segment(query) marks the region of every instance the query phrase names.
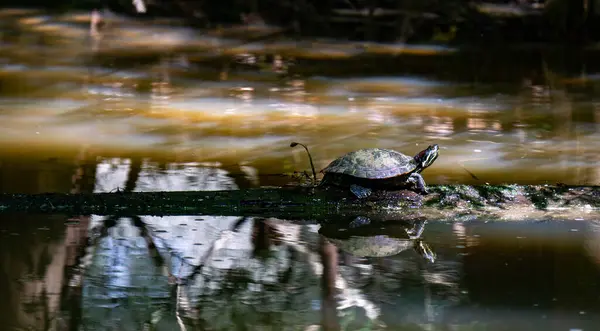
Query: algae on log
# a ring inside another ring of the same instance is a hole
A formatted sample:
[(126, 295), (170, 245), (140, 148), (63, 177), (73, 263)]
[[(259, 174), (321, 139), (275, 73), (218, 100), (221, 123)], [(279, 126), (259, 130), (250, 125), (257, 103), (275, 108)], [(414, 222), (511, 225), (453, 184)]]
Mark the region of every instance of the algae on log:
[(359, 200), (348, 191), (330, 187), (325, 189), (308, 187), (262, 188), (226, 191), (146, 192), (132, 192), (73, 194), (50, 193), (44, 194), (0, 194), (0, 213), (28, 212), (37, 213), (120, 215), (212, 215), (270, 217), (282, 219), (320, 222), (352, 218), (356, 216), (365, 216), (375, 220), (412, 220), (416, 219), (439, 220), (458, 220), (482, 217), (489, 219), (542, 220), (554, 218), (569, 219), (600, 219), (600, 186), (524, 186), (518, 185), (480, 186), (458, 185), (429, 185), (430, 194), (423, 196), (411, 191), (376, 192), (366, 199)]

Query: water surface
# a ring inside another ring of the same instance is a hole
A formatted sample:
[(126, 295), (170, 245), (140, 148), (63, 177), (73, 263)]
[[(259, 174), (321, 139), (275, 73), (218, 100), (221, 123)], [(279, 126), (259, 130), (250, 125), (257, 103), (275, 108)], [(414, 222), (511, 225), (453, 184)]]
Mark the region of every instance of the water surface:
[[(369, 329), (410, 330), (525, 330), (542, 327), (548, 330), (594, 330), (600, 321), (598, 250), (598, 224), (570, 220), (550, 222), (488, 222), (477, 220), (460, 223), (429, 222), (422, 238), (437, 255), (434, 263), (426, 261), (412, 247), (391, 256), (373, 257), (356, 255), (333, 244), (341, 242), (320, 234), (319, 225), (299, 224), (289, 220), (209, 216), (151, 217), (144, 216), (128, 218), (92, 216), (82, 217), (17, 215), (4, 218), (1, 227), (2, 239), (3, 293), (9, 294), (1, 301), (6, 323), (11, 329), (78, 326), (85, 330), (140, 329), (144, 325), (166, 330), (181, 328), (180, 323), (193, 330), (289, 329), (294, 330), (320, 327), (325, 330)], [(402, 238), (402, 227), (391, 224), (385, 227), (387, 238)]]
[(391, 148), (413, 155), (431, 143), (439, 143), (443, 156), (426, 172), (429, 183), (537, 183), (598, 184), (598, 110), (595, 88), (598, 83), (594, 49), (576, 52), (558, 48), (507, 47), (503, 49), (462, 50), (443, 46), (346, 43), (323, 40), (287, 40), (282, 38), (248, 42), (249, 36), (271, 33), (274, 27), (249, 27), (210, 31), (194, 31), (167, 21), (143, 23), (112, 14), (104, 17), (107, 24), (100, 34), (90, 35), (89, 12), (52, 16), (33, 11), (2, 11), (3, 46), (0, 52), (0, 153), (7, 163), (36, 159), (40, 168), (47, 158), (59, 158), (68, 163), (84, 151), (88, 158), (118, 157), (127, 160), (137, 157), (163, 163), (208, 162), (226, 170), (232, 177), (241, 176), (240, 166), (250, 167), (259, 179), (256, 185), (270, 185), (272, 176), (309, 168), (304, 150), (290, 150), (291, 140), (308, 144), (319, 169), (341, 154), (363, 147)]
[[(321, 40), (255, 39), (276, 30), (272, 27), (245, 26), (211, 31), (195, 31), (170, 21), (142, 22), (114, 15), (105, 16), (106, 26), (99, 34), (90, 34), (90, 13), (72, 13), (56, 16), (33, 10), (0, 10), (0, 193), (227, 190), (294, 183), (293, 172), (311, 169), (304, 149), (288, 147), (292, 140), (308, 144), (319, 170), (341, 154), (363, 147), (391, 148), (413, 155), (432, 143), (441, 145), (441, 157), (423, 174), (428, 184), (545, 183), (600, 185), (598, 81), (597, 50), (570, 51), (556, 47), (467, 50), (434, 45), (361, 44)], [(460, 223), (429, 222), (422, 237), (438, 257), (431, 264), (411, 246), (390, 257), (366, 257), (347, 251), (333, 238), (320, 234), (320, 225), (287, 220), (199, 215), (176, 217), (73, 215), (1, 215), (0, 219), (1, 293), (8, 293), (0, 303), (9, 330), (35, 329), (138, 330), (145, 326), (157, 329), (238, 330), (258, 329), (325, 330), (389, 329), (394, 330), (596, 330), (599, 324), (598, 280), (598, 223), (573, 220), (499, 223), (479, 219)], [(405, 226), (388, 223), (375, 240), (405, 243)]]

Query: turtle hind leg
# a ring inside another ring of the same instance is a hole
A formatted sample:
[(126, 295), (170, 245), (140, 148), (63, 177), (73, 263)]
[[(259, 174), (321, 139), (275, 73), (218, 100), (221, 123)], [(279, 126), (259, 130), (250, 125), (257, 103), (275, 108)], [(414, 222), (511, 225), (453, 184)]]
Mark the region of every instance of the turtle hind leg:
[(365, 198), (371, 195), (372, 191), (371, 189), (354, 184), (353, 183), (350, 187), (350, 191), (356, 196), (359, 198)]
[(329, 180), (328, 180), (327, 176), (325, 176), (321, 179), (322, 180), (314, 185), (317, 187), (326, 187), (328, 183)]
[(349, 223), (349, 228), (357, 228), (362, 226), (369, 225), (371, 222), (369, 218), (362, 216), (357, 216), (354, 220)]
[(425, 195), (429, 193), (426, 186), (425, 182), (422, 176), (418, 173), (413, 173), (408, 177), (408, 182), (412, 183), (416, 186), (416, 191), (420, 193)]
[(436, 255), (430, 247), (425, 243), (421, 240), (417, 240), (417, 241), (414, 248), (422, 257), (432, 263), (434, 263), (437, 257)]

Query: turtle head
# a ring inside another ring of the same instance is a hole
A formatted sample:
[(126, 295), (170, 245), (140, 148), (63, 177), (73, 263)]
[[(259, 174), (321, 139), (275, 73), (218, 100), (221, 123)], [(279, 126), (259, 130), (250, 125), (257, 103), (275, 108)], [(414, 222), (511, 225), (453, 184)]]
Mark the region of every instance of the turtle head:
[(422, 170), (428, 167), (437, 159), (439, 152), (439, 146), (436, 144), (432, 145), (431, 145), (426, 149), (420, 152), (414, 157), (415, 161), (416, 161), (421, 169)]

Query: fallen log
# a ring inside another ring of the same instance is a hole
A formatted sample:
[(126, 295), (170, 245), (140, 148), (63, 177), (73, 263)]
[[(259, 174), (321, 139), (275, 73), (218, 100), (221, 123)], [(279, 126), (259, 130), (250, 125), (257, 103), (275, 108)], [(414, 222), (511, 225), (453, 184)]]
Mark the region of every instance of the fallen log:
[(412, 191), (376, 192), (366, 199), (357, 199), (350, 192), (332, 187), (326, 188), (300, 186), (279, 188), (261, 188), (225, 191), (145, 192), (129, 192), (74, 194), (51, 193), (43, 194), (0, 194), (0, 214), (21, 212), (34, 213), (56, 213), (72, 215), (208, 215), (269, 217), (291, 220), (315, 222), (346, 220), (358, 216), (368, 217), (373, 220), (412, 220), (416, 219), (439, 220), (462, 220), (474, 218), (483, 218), (492, 220), (565, 219), (600, 219), (600, 186), (537, 185), (533, 186), (509, 185), (429, 185), (430, 194), (423, 196)]

